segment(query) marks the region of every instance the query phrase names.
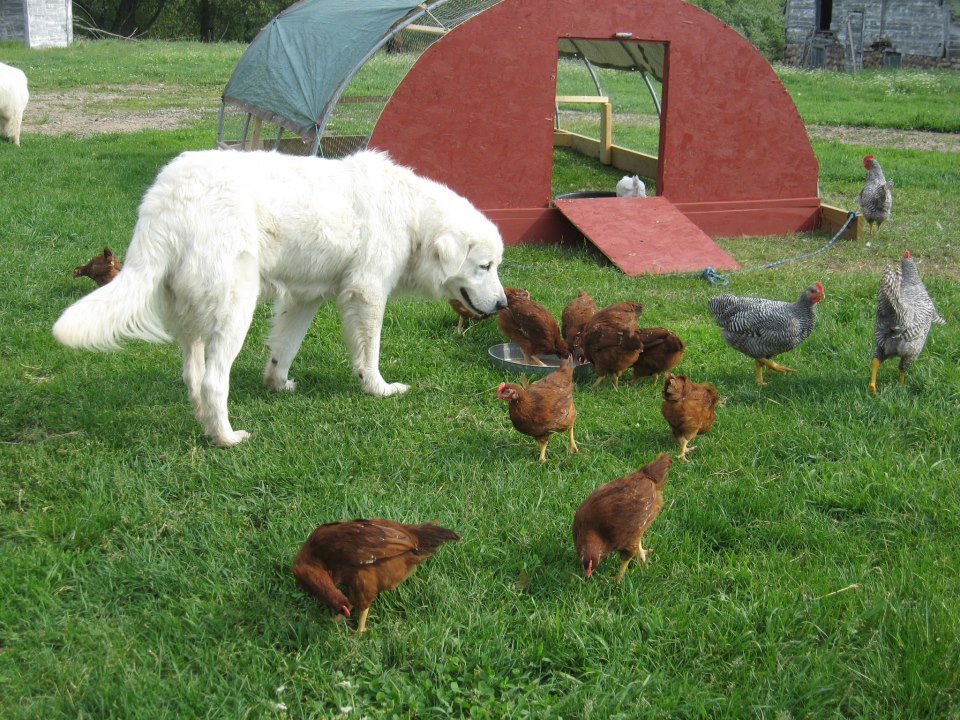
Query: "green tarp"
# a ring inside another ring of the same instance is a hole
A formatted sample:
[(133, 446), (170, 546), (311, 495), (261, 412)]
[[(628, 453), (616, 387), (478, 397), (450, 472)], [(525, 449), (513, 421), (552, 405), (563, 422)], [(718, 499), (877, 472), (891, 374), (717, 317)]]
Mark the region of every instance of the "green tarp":
[(241, 58), (224, 90), (223, 103), (234, 105), (298, 134), (308, 140), (314, 139), (318, 122), (336, 99), (342, 85), (389, 34), (390, 29), (409, 16), (422, 14), (423, 6), (410, 0), (302, 0), (283, 11), (264, 27)]

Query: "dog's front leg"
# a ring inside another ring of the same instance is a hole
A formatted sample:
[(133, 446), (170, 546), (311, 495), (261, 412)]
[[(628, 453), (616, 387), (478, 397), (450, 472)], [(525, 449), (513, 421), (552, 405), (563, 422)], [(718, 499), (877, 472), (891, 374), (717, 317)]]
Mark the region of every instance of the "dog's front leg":
[(268, 340), (270, 355), (265, 368), (263, 382), (268, 389), (279, 391), (284, 390), (291, 391), (295, 389), (296, 382), (287, 376), (291, 365), (299, 350), (305, 336), (320, 305), (320, 299), (305, 303), (289, 300), (283, 301), (278, 300), (275, 306), (273, 325)]
[(386, 396), (406, 392), (410, 387), (402, 383), (387, 383), (379, 372), (380, 340), (387, 296), (372, 296), (369, 292), (349, 289), (340, 293), (337, 300), (343, 326), (343, 332), (348, 351), (351, 357), (353, 368), (361, 380), (361, 387), (365, 393), (376, 396)]

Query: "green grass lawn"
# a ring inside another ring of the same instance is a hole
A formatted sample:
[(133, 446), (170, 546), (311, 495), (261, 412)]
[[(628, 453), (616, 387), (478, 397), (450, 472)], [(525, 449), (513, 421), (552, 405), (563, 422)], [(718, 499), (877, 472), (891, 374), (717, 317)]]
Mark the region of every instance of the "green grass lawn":
[[(487, 347), (503, 339), (491, 320), (458, 337), (447, 304), (402, 298), (389, 305), (383, 335), (382, 374), (413, 386), (403, 397), (367, 398), (350, 371), (335, 309), (322, 307), (295, 364), (296, 394), (270, 394), (260, 386), (268, 308), (261, 308), (231, 376), (230, 418), (254, 437), (227, 452), (206, 445), (181, 384), (178, 348), (134, 343), (110, 355), (72, 351), (55, 344), (49, 330), (62, 309), (93, 287), (70, 272), (105, 245), (124, 256), (141, 196), (163, 164), (183, 149), (212, 147), (216, 124), (212, 112), (186, 129), (73, 138), (26, 134), (21, 148), (0, 143), (0, 216), (6, 272), (0, 290), (0, 716), (7, 718), (533, 717), (628, 718), (960, 718), (960, 367), (960, 159), (957, 154), (815, 141), (825, 200), (849, 208), (864, 176), (859, 158), (872, 150), (896, 182), (894, 215), (873, 245), (845, 240), (808, 259), (730, 276), (730, 286), (713, 286), (693, 276), (626, 278), (589, 246), (508, 248), (500, 273), (504, 284), (526, 287), (556, 314), (583, 287), (601, 303), (637, 298), (646, 305), (643, 324), (669, 326), (688, 341), (688, 352), (678, 370), (718, 386), (726, 404), (688, 462), (673, 464), (663, 512), (644, 540), (655, 552), (617, 584), (615, 558), (584, 582), (569, 532), (574, 509), (593, 488), (676, 448), (650, 384), (576, 388), (578, 456), (555, 437), (541, 465), (534, 441), (514, 431), (494, 387), (509, 377), (486, 360)], [(301, 542), (322, 521), (367, 515), (413, 522), (436, 520), (463, 535), (371, 607), (368, 633), (361, 637), (296, 588), (288, 568)], [(231, 48), (185, 43), (80, 44), (70, 50), (29, 52), (0, 44), (2, 60), (30, 59), (34, 91), (117, 82), (183, 84), (185, 95), (219, 93), (232, 66)], [(815, 332), (782, 360), (799, 371), (755, 388), (751, 361), (725, 346), (705, 307), (719, 291), (792, 300), (815, 279), (827, 287)], [(903, 387), (890, 360), (881, 369), (877, 397), (867, 393), (878, 271), (908, 249), (922, 260), (921, 271), (947, 325), (937, 326)], [(747, 268), (818, 249), (830, 238), (813, 234), (720, 240)], [(789, 90), (809, 81), (869, 107), (871, 89), (853, 76), (784, 72)], [(880, 126), (926, 112), (927, 101), (892, 93), (885, 110), (859, 119)], [(799, 98), (800, 112), (812, 123), (846, 123), (846, 104)], [(958, 92), (953, 75), (910, 73), (921, 82)], [(570, 183), (598, 170), (569, 164)], [(113, 81), (105, 63), (124, 69)]]

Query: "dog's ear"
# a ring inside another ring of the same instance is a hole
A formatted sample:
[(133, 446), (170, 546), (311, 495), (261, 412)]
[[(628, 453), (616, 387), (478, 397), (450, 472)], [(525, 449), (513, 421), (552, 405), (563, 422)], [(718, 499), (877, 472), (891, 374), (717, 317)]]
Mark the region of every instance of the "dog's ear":
[(449, 233), (443, 233), (437, 237), (434, 248), (445, 279), (451, 277), (460, 271), (466, 259), (469, 250), (468, 245), (459, 238)]

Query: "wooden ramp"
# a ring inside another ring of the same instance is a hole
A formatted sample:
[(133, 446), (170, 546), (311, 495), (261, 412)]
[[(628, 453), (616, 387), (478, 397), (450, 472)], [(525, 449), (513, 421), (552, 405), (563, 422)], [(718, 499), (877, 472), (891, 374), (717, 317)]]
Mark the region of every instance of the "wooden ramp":
[(556, 208), (579, 229), (582, 234), (627, 275), (636, 276), (644, 273), (659, 274), (675, 272), (699, 272), (709, 266), (717, 270), (733, 270), (742, 267), (667, 199), (659, 196), (643, 198), (620, 198), (558, 199), (554, 201)]

